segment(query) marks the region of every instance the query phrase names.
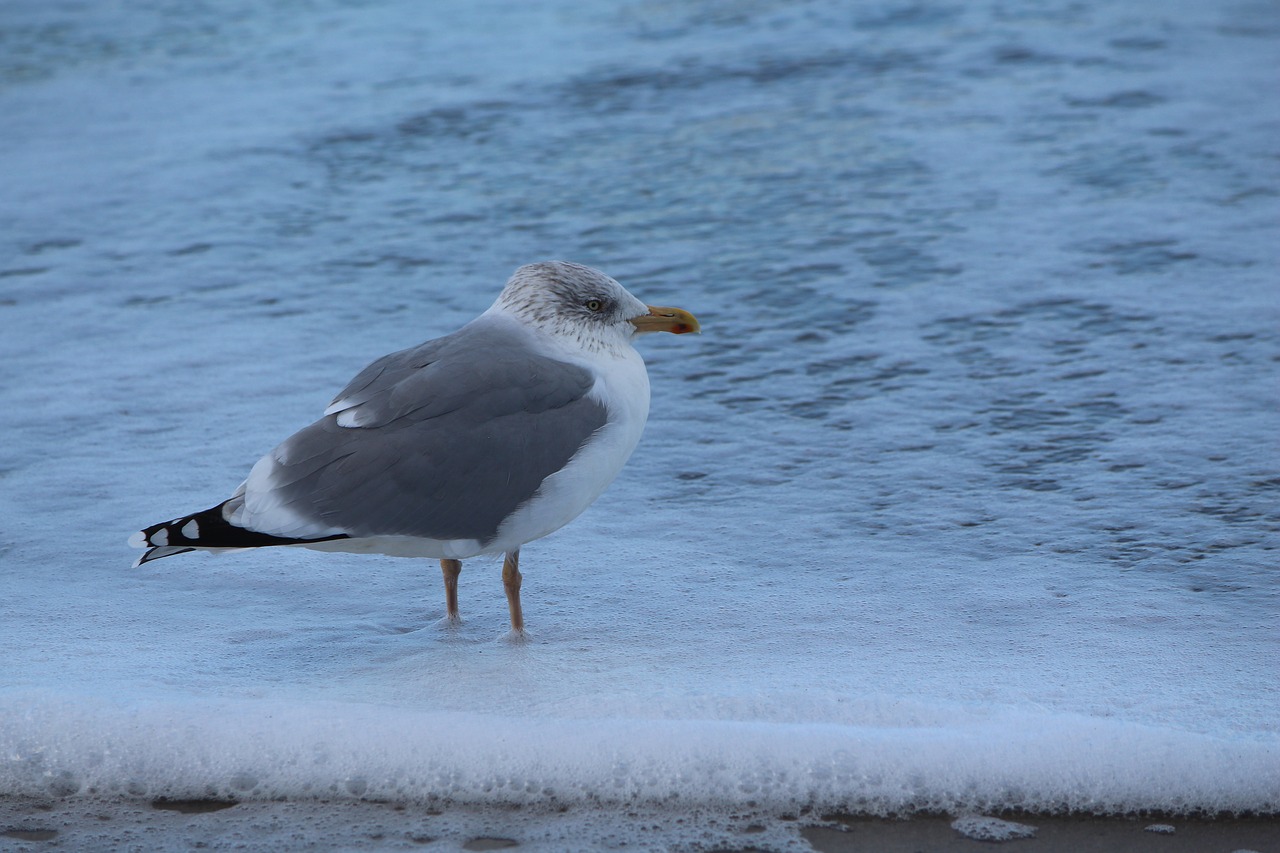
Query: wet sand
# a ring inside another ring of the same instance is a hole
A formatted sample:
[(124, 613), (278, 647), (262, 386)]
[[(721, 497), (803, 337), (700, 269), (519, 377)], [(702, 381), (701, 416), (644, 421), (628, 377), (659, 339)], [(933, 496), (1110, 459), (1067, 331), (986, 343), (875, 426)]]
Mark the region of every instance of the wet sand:
[[(37, 799), (0, 797), (0, 850), (165, 850), (180, 849), (293, 850), (502, 850), (613, 849), (620, 835), (606, 832), (596, 846), (592, 831), (622, 826), (629, 850), (687, 849), (740, 853), (781, 849), (757, 826), (737, 834), (744, 844), (709, 844), (696, 819), (669, 811), (670, 825), (661, 829), (663, 811), (645, 815), (646, 828), (627, 827), (628, 817), (601, 810), (540, 814), (518, 809), (476, 810), (365, 802), (233, 802), (213, 800), (129, 800), (80, 797)], [(1195, 819), (1172, 816), (1119, 817), (1003, 815), (1001, 819), (1035, 829), (1034, 835), (995, 843), (964, 836), (947, 816), (921, 816), (902, 820), (840, 816), (791, 821), (790, 839), (798, 835), (820, 853), (976, 853), (996, 847), (1028, 853), (1280, 853), (1280, 816)]]
[[(1164, 816), (1135, 818), (1071, 817), (1024, 815), (1001, 817), (1036, 829), (1034, 837), (999, 842), (981, 841), (965, 837), (951, 826), (952, 817), (918, 817), (908, 820), (867, 819), (852, 817), (839, 819), (839, 828), (814, 827), (801, 830), (804, 837), (821, 853), (918, 853), (959, 853), (991, 850), (994, 846), (1027, 853), (1065, 853), (1095, 851), (1102, 853), (1227, 853), (1249, 849), (1258, 853), (1280, 853), (1280, 817), (1251, 818), (1193, 819)], [(1172, 831), (1150, 831), (1148, 827), (1172, 827)]]

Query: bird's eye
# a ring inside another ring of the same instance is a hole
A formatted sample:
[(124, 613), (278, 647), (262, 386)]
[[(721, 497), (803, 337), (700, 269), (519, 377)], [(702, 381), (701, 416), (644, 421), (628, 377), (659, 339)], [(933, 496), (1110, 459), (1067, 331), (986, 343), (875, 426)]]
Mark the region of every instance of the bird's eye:
[(599, 312), (603, 307), (603, 302), (598, 299), (590, 299), (585, 304), (588, 310), (592, 312)]

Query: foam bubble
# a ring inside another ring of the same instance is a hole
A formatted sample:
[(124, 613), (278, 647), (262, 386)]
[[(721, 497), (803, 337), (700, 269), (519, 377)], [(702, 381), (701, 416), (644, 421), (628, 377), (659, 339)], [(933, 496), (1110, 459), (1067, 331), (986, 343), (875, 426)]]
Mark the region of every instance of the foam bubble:
[(991, 817), (979, 816), (965, 816), (957, 819), (951, 823), (952, 828), (968, 838), (980, 841), (999, 842), (1034, 837), (1037, 831), (1036, 827)]

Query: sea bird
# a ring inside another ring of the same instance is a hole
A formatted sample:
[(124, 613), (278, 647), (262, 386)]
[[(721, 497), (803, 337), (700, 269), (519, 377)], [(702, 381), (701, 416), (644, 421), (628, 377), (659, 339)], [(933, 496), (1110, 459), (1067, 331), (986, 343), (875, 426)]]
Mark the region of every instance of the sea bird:
[(463, 558), (504, 554), (502, 575), (513, 634), (522, 635), (520, 547), (560, 528), (582, 513), (617, 475), (638, 444), (649, 411), (650, 389), (646, 368), (632, 341), (640, 334), (662, 331), (678, 334), (700, 331), (699, 323), (687, 310), (646, 305), (603, 272), (571, 262), (549, 261), (519, 267), (489, 309), (456, 332), (380, 358), (364, 369), (341, 391), (317, 421), (292, 435), (259, 460), (231, 497), (211, 508), (146, 527), (130, 538), (130, 545), (146, 549), (135, 565), (195, 550), (214, 552), (278, 546), (439, 559), (444, 577), (447, 621), (458, 622), (457, 584)]

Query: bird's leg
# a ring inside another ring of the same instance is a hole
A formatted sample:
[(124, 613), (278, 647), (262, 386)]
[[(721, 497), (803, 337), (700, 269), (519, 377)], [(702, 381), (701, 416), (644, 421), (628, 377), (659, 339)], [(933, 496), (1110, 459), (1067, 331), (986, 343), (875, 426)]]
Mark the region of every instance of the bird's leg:
[(513, 633), (518, 634), (523, 634), (523, 620), (519, 594), (521, 585), (522, 577), (518, 570), (519, 549), (505, 553), (503, 567), (503, 581), (509, 607), (511, 624)]
[(457, 590), (458, 580), (462, 567), (461, 561), (454, 559), (440, 559), (444, 581), (447, 613), (446, 618), (450, 623), (459, 622)]

